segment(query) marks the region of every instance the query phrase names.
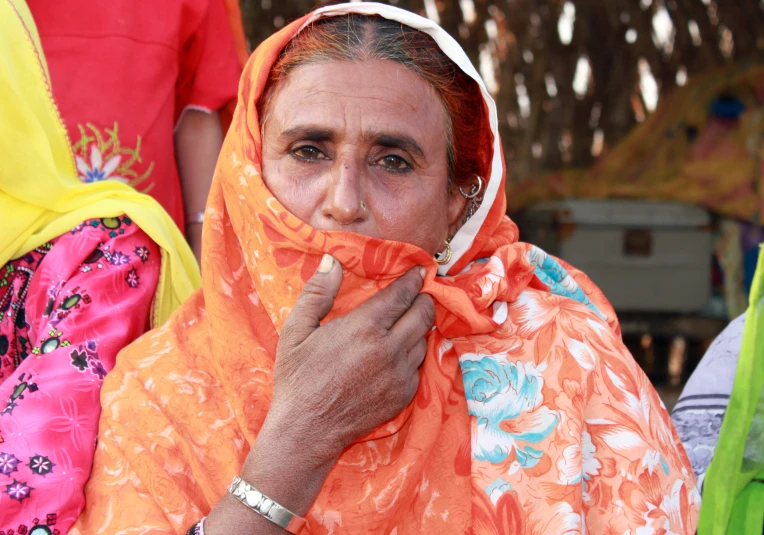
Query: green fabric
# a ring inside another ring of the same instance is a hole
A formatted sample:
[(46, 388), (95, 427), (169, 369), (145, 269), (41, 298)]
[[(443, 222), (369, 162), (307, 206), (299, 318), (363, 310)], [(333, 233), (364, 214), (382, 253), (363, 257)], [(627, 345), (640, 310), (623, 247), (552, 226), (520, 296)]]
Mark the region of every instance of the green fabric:
[(715, 453), (706, 475), (698, 531), (699, 535), (762, 535), (764, 520), (764, 484), (753, 480), (764, 481), (764, 441), (762, 431), (764, 423), (764, 310), (764, 250), (762, 248), (751, 292), (742, 346), (736, 372), (734, 385)]
[(733, 507), (729, 527), (729, 534), (761, 534), (764, 523), (764, 483), (750, 483), (735, 501)]

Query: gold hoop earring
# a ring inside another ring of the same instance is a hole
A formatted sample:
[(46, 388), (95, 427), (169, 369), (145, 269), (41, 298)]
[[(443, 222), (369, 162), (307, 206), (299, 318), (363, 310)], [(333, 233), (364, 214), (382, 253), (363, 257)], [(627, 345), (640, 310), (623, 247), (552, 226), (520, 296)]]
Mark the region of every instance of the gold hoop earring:
[(461, 195), (467, 199), (475, 199), (481, 192), (483, 188), (484, 184), (484, 180), (480, 176), (476, 176), (477, 180), (477, 184), (472, 184), (471, 188), (469, 193), (465, 193), (461, 186), (459, 189)]
[(450, 240), (444, 240), (446, 247), (445, 251), (440, 252), (435, 255), (434, 258), (437, 263), (441, 265), (448, 264), (452, 257), (452, 249), (450, 244)]

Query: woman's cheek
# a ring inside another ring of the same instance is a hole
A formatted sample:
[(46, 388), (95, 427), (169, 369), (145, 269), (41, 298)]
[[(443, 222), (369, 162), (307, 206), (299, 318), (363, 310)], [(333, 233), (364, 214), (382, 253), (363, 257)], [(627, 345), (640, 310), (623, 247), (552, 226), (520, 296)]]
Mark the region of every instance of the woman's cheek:
[(446, 236), (447, 227), (445, 219), (433, 207), (406, 206), (399, 202), (396, 207), (385, 211), (386, 217), (378, 217), (377, 224), (380, 235), (383, 239), (406, 242), (413, 244), (433, 254), (442, 249), (441, 245)]
[(313, 210), (321, 202), (322, 182), (322, 175), (318, 169), (309, 169), (309, 165), (286, 161), (279, 160), (274, 162), (266, 168), (266, 177), (265, 182), (269, 189), (284, 207), (296, 216), (305, 221), (309, 221)]

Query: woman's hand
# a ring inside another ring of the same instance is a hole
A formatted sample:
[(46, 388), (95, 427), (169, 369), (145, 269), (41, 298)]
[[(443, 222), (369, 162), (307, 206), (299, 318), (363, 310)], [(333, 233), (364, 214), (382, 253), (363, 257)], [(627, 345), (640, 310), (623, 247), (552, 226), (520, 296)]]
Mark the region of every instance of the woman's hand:
[[(419, 383), (418, 368), (427, 353), (425, 337), (434, 323), (434, 305), (430, 296), (419, 293), (423, 283), (423, 268), (413, 268), (384, 290), (353, 311), (322, 326), (320, 322), (330, 311), (342, 280), (342, 267), (331, 256), (325, 255), (318, 270), (306, 285), (281, 332), (274, 373), (274, 393), (268, 416), (241, 471), (241, 477), (269, 497), (298, 515), (304, 515), (315, 500), (332, 466), (345, 447), (401, 412), (414, 397)], [(231, 496), (225, 496), (211, 512), (205, 524), (205, 532), (211, 534), (279, 534), (285, 531), (245, 507)]]
[(398, 415), (413, 399), (419, 383), (418, 369), (426, 353), (426, 335), (434, 323), (434, 305), (430, 296), (421, 293), (424, 268), (412, 269), (384, 290), (347, 315), (320, 326), (320, 321), (329, 313), (341, 284), (342, 268), (331, 256), (326, 255), (316, 273), (308, 282), (283, 327), (278, 347), (274, 373), (274, 392), (267, 423), (310, 442), (317, 461), (331, 460), (353, 441)]

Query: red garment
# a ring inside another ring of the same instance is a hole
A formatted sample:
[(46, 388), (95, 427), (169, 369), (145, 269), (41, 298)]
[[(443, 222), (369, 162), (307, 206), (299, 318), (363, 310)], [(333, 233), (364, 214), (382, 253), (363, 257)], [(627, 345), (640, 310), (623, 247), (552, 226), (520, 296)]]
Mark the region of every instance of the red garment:
[(99, 395), (104, 376), (114, 367), (117, 352), (147, 330), (150, 309), (159, 278), (161, 259), (158, 246), (126, 216), (86, 221), (68, 233), (0, 267), (0, 534), (31, 533), (35, 524), (50, 528), (39, 533), (66, 534), (84, 506), (84, 486), (91, 469), (100, 412)]
[(29, 0), (28, 4), (37, 24), (49, 67), (55, 99), (65, 122), (76, 157), (80, 179), (86, 182), (108, 179), (122, 180), (151, 195), (166, 209), (180, 228), (184, 228), (183, 198), (175, 159), (173, 131), (184, 111), (189, 108), (216, 111), (235, 98), (240, 74), (239, 62), (223, 2), (219, 0), (156, 0), (135, 2), (130, 0)]

